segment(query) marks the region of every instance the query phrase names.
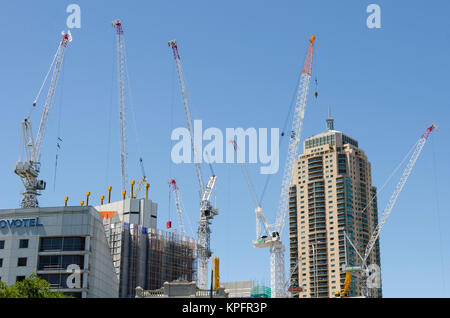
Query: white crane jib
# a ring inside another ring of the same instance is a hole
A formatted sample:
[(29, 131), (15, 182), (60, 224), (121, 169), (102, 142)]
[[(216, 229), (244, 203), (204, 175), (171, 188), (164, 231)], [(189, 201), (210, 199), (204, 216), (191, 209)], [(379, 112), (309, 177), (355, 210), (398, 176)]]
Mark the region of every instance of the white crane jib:
[(379, 222), (371, 236), (365, 250), (364, 255), (360, 254), (348, 236), (344, 233), (345, 236), (361, 260), (361, 268), (357, 267), (355, 268), (362, 271), (362, 292), (364, 297), (370, 297), (370, 293), (365, 280), (368, 278), (370, 269), (367, 263), (370, 254), (375, 246), (380, 234), (388, 219), (394, 206), (412, 171), (412, 170), (416, 163), (430, 134), (434, 130), (438, 128), (433, 123), (421, 136), (416, 144), (413, 152), (389, 201), (383, 212)]
[(127, 145), (126, 126), (126, 109), (125, 98), (126, 94), (125, 89), (125, 69), (126, 65), (125, 52), (124, 53), (125, 48), (123, 30), (122, 24), (120, 19), (112, 21), (112, 26), (115, 28), (117, 37), (117, 48), (118, 70), (118, 85), (119, 107), (120, 136), (121, 158), (121, 174), (122, 190), (126, 191), (128, 184), (128, 163), (127, 165), (128, 157)]
[(388, 219), (393, 207), (395, 204), (399, 195), (401, 192), (419, 156), (422, 151), (425, 144), (430, 134), (433, 130), (437, 128), (433, 123), (422, 135), (419, 139), (412, 155), (411, 156), (409, 161), (405, 168), (403, 173), (383, 213), (381, 219), (376, 228), (373, 234), (370, 239), (365, 251), (363, 263), (365, 263), (377, 240), (380, 234), (380, 233)]
[(258, 237), (253, 243), (256, 248), (269, 247), (270, 251), (271, 277), (271, 294), (273, 298), (283, 297), (287, 296), (285, 279), (284, 256), (285, 248), (281, 240), (281, 236), (284, 229), (288, 211), (289, 191), (293, 177), (293, 167), (298, 155), (302, 129), (312, 69), (313, 53), (315, 36), (311, 36), (309, 45), (302, 71), (298, 89), (295, 108), (294, 112), (286, 161), (283, 174), (282, 180), (280, 197), (276, 216), (276, 220), (274, 224), (268, 224), (261, 207), (258, 206), (255, 211), (257, 219), (257, 235), (260, 235), (263, 227), (268, 233), (268, 236)]
[(187, 127), (189, 131), (191, 140), (191, 148), (194, 158), (194, 163), (197, 177), (199, 185), (199, 194), (201, 199), (203, 194), (204, 184), (202, 173), (200, 165), (200, 162), (194, 141), (194, 133), (188, 99), (183, 70), (177, 44), (175, 40), (173, 40), (168, 42), (168, 44), (172, 49), (174, 58), (176, 65), (178, 76), (184, 108)]
[(61, 40), (49, 70), (40, 89), (36, 98), (33, 103), (33, 108), (36, 106), (39, 96), (51, 70), (53, 69), (52, 75), (50, 80), (48, 93), (43, 107), (43, 111), (38, 132), (35, 139), (32, 132), (32, 128), (30, 119), (31, 111), (27, 118), (22, 122), (22, 128), (24, 140), (25, 152), (26, 157), (25, 161), (19, 161), (15, 163), (15, 168), (14, 172), (20, 177), (25, 187), (21, 204), (21, 208), (33, 208), (39, 206), (37, 196), (40, 195), (39, 191), (45, 189), (47, 183), (43, 180), (38, 180), (38, 176), (40, 171), (40, 157), (41, 149), (47, 125), (49, 115), (54, 99), (58, 81), (64, 58), (64, 55), (67, 43), (72, 41), (72, 37), (70, 31), (66, 32), (63, 31)]
[(218, 210), (212, 207), (210, 200), (217, 178), (214, 174), (209, 178), (206, 188), (205, 188), (200, 164), (199, 155), (195, 146), (194, 139), (195, 141), (190, 109), (189, 106), (187, 93), (182, 65), (176, 41), (173, 40), (168, 42), (168, 46), (171, 47), (176, 65), (184, 108), (187, 127), (189, 131), (191, 140), (191, 150), (193, 154), (197, 178), (199, 186), (200, 204), (200, 217), (198, 231), (197, 251), (198, 265), (197, 284), (200, 289), (208, 289), (208, 262), (212, 254), (210, 248), (210, 236), (211, 232), (210, 227), (210, 220), (214, 218), (218, 214)]
[(180, 232), (180, 234), (184, 236), (186, 235), (184, 227), (183, 213), (182, 211), (181, 200), (178, 186), (175, 179), (171, 178), (169, 181), (169, 185), (172, 189), (174, 196), (176, 207), (178, 219), (178, 223)]

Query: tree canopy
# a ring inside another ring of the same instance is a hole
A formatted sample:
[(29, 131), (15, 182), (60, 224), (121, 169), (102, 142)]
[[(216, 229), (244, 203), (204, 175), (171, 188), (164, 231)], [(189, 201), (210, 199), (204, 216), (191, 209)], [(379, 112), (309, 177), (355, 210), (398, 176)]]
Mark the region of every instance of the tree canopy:
[(19, 281), (9, 287), (6, 283), (0, 281), (0, 298), (72, 298), (60, 292), (53, 291), (50, 289), (50, 285), (47, 281), (40, 278), (35, 274), (33, 274), (21, 281)]

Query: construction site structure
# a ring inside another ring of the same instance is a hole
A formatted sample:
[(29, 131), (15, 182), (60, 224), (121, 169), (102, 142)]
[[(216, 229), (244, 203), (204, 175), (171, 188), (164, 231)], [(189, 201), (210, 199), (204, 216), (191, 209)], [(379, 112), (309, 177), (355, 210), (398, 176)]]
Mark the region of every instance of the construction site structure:
[(289, 138), (288, 150), (282, 180), (280, 197), (276, 217), (275, 223), (269, 224), (260, 205), (255, 208), (256, 220), (256, 240), (252, 242), (255, 248), (269, 248), (270, 254), (271, 298), (283, 298), (288, 296), (286, 287), (285, 266), (284, 259), (285, 247), (281, 239), (287, 218), (288, 210), (289, 192), (292, 181), (294, 163), (298, 155), (298, 150), (300, 142), (310, 81), (312, 70), (313, 55), (315, 36), (312, 36), (309, 41), (309, 45), (300, 78), (292, 122), (292, 126)]
[[(45, 190), (46, 186), (46, 181), (38, 179), (40, 171), (41, 148), (44, 138), (50, 111), (53, 104), (57, 85), (63, 63), (65, 51), (68, 43), (72, 41), (71, 31), (65, 32), (63, 30), (60, 42), (50, 68), (34, 101), (31, 109), (28, 115), (22, 123), (22, 129), (24, 141), (25, 154), (26, 156), (25, 160), (16, 162), (14, 171), (21, 179), (25, 187), (21, 204), (21, 208), (34, 208), (39, 206), (37, 197), (40, 195), (40, 191)], [(48, 92), (43, 106), (43, 110), (39, 128), (35, 138), (33, 134), (30, 117), (33, 109), (37, 104), (39, 97), (51, 71), (52, 75), (50, 80)]]
[(105, 233), (110, 246), (116, 273), (119, 279), (119, 297), (124, 298), (136, 297), (136, 288), (140, 287), (147, 290), (150, 290), (162, 288), (165, 282), (170, 282), (179, 279), (190, 281), (196, 280), (196, 261), (195, 256), (196, 242), (194, 239), (153, 228), (146, 227), (142, 225), (124, 222), (116, 223), (111, 223), (105, 222)]
[(126, 76), (125, 78), (126, 66), (126, 59), (124, 49), (125, 51), (124, 34), (122, 24), (120, 19), (112, 21), (112, 26), (115, 28), (117, 37), (117, 47), (118, 79), (118, 89), (119, 111), (120, 134), (121, 166), (121, 174), (122, 190), (126, 189), (128, 185), (128, 155), (127, 146), (126, 123), (126, 106), (125, 101), (126, 95), (125, 86)]
[(117, 37), (117, 65), (118, 75), (117, 79), (118, 81), (119, 103), (119, 112), (120, 134), (120, 161), (122, 181), (122, 190), (126, 189), (128, 185), (128, 154), (127, 145), (126, 122), (126, 113), (125, 96), (126, 98), (125, 83), (126, 62), (125, 55), (125, 44), (124, 40), (122, 23), (119, 19), (112, 21), (112, 26), (115, 28)]
[[(114, 268), (119, 281), (119, 297), (135, 297), (136, 287), (141, 287), (147, 289), (158, 289), (162, 287), (164, 282), (179, 279), (196, 280), (196, 257), (197, 243), (193, 238), (157, 230), (157, 204), (148, 198), (148, 192), (145, 198), (125, 198), (120, 201), (110, 202), (111, 187), (108, 187), (109, 194), (108, 202), (95, 207), (102, 219), (105, 232), (112, 256)], [(131, 197), (134, 197), (133, 190), (134, 183), (131, 181)]]
[(107, 203), (94, 207), (100, 214), (109, 215), (112, 223), (119, 222), (124, 222), (142, 225), (147, 227), (156, 228), (157, 226), (157, 214), (158, 204), (151, 200), (143, 199), (145, 198), (135, 199), (125, 198), (125, 200), (118, 201)]
[(254, 286), (251, 290), (251, 294), (250, 298), (271, 298), (271, 290), (269, 287), (260, 285), (256, 285), (258, 286)]
[(180, 86), (182, 99), (185, 113), (187, 127), (189, 131), (191, 140), (191, 147), (194, 158), (194, 163), (199, 187), (200, 203), (200, 216), (199, 225), (197, 233), (198, 247), (197, 251), (198, 267), (198, 273), (197, 284), (200, 289), (208, 289), (208, 266), (212, 253), (210, 247), (210, 242), (211, 228), (210, 230), (211, 220), (218, 215), (218, 209), (214, 208), (211, 203), (211, 195), (215, 186), (217, 177), (213, 174), (209, 179), (205, 188), (201, 169), (199, 157), (194, 141), (195, 139), (187, 93), (182, 65), (176, 41), (173, 40), (168, 42), (169, 47), (171, 47), (175, 62)]
[[(128, 156), (127, 121), (127, 104), (126, 99), (127, 93), (126, 89), (129, 84), (129, 78), (125, 47), (125, 43), (123, 25), (120, 19), (116, 19), (111, 23), (116, 32), (116, 40), (117, 67), (118, 77), (117, 75), (118, 84), (118, 98), (119, 114), (120, 136), (120, 148), (121, 170), (121, 177), (122, 191), (125, 191), (128, 185)], [(133, 198), (135, 193), (136, 198), (145, 187), (148, 187), (147, 175), (146, 177), (142, 155), (139, 158), (139, 164), (142, 176), (138, 182), (136, 191), (133, 193), (129, 193), (128, 197)], [(131, 89), (128, 87), (129, 94), (131, 94)], [(136, 145), (140, 148), (139, 140)], [(137, 127), (136, 130), (136, 139), (138, 139), (137, 134)], [(129, 96), (130, 101), (129, 105), (131, 101), (131, 96)], [(141, 149), (138, 149), (140, 154)], [(136, 121), (134, 123), (136, 126)]]
[[(360, 271), (362, 278), (362, 285), (361, 296), (367, 298), (373, 296), (373, 290), (381, 287), (381, 280), (379, 269), (368, 262), (370, 254), (376, 245), (378, 244), (379, 236), (387, 221), (395, 204), (409, 177), (427, 141), (429, 136), (433, 130), (437, 129), (437, 125), (431, 124), (420, 137), (413, 148), (413, 151), (396, 187), (386, 207), (383, 212), (381, 217), (366, 246), (363, 254), (360, 253), (354, 243), (354, 241), (345, 234), (345, 238), (349, 243), (359, 258), (360, 262), (360, 266), (357, 266), (345, 264), (344, 269), (348, 273), (351, 271)], [(372, 273), (374, 278), (371, 279)]]

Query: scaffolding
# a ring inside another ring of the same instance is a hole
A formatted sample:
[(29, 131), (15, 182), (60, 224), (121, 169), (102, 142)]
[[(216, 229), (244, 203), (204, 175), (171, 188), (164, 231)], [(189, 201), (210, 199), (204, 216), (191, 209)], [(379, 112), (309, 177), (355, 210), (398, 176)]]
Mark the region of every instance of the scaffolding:
[(164, 283), (176, 280), (196, 281), (197, 265), (195, 252), (197, 247), (194, 239), (185, 236), (150, 228), (141, 225), (126, 223), (109, 223), (104, 220), (106, 236), (109, 242), (116, 272), (120, 280), (119, 297), (135, 297), (135, 291), (137, 286), (144, 288), (142, 289), (150, 290), (162, 288)]
[(196, 250), (196, 243), (194, 239), (172, 233), (154, 229), (150, 229), (148, 236), (148, 240), (149, 244), (148, 249), (149, 256), (147, 259), (147, 277), (146, 288), (151, 289), (161, 288), (165, 282), (170, 282), (175, 280), (196, 281), (197, 265), (195, 252)]
[(251, 290), (251, 298), (271, 298), (271, 290), (269, 287), (263, 286), (253, 286)]

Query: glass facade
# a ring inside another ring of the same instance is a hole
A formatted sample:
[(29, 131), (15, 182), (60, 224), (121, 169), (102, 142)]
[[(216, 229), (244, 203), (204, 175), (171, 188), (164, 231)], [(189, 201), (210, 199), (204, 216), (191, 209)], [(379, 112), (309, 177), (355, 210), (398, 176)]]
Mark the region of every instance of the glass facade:
[(74, 264), (79, 265), (80, 269), (84, 269), (84, 255), (52, 255), (50, 256), (39, 256), (38, 263), (38, 270), (66, 270), (69, 265)]
[(83, 251), (85, 248), (85, 237), (45, 237), (40, 239), (40, 252), (51, 251)]
[(307, 149), (319, 146), (328, 144), (333, 146), (336, 145), (336, 135), (334, 134), (330, 134), (324, 136), (307, 139), (305, 142), (305, 149)]
[[(70, 287), (67, 284), (69, 276), (73, 274), (68, 273), (68, 274), (64, 273), (60, 273), (58, 274), (39, 274), (38, 276), (42, 279), (47, 280), (45, 281), (49, 282), (51, 288), (55, 288), (66, 289)], [(82, 287), (83, 283), (82, 281), (83, 279), (83, 275), (80, 275), (81, 285)]]

